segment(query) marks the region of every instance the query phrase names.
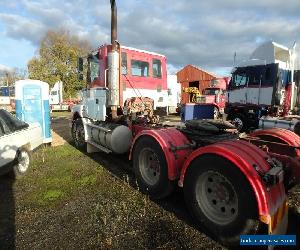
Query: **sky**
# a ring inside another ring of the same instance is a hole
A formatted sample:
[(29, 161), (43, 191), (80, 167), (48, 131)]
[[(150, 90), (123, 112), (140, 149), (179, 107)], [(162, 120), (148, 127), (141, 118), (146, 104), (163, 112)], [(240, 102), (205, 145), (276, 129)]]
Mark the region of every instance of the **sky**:
[[(122, 45), (152, 51), (166, 55), (169, 73), (174, 73), (189, 63), (219, 75), (229, 74), (232, 68), (234, 53), (236, 52), (236, 60), (241, 61), (246, 59), (259, 44), (271, 40), (292, 48), (294, 41), (299, 42), (298, 51), (300, 47), (300, 18), (299, 14), (300, 0), (262, 0), (258, 1), (238, 0), (116, 0), (118, 9), (118, 39)], [(108, 0), (0, 0), (0, 68), (27, 68), (27, 63), (37, 52), (40, 40), (49, 29), (65, 29), (82, 39), (88, 40), (94, 48), (110, 41), (110, 4)]]

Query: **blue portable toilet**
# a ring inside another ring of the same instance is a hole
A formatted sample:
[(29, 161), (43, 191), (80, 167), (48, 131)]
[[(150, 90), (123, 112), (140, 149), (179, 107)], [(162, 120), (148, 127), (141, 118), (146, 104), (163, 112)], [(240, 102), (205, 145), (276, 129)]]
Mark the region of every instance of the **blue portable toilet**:
[(21, 80), (16, 82), (15, 85), (16, 115), (18, 119), (25, 121), (26, 123), (39, 122), (42, 128), (43, 134), (43, 143), (51, 143), (52, 141), (50, 125), (50, 117), (49, 94), (49, 86), (47, 83), (37, 80), (32, 80), (28, 79), (26, 80)]

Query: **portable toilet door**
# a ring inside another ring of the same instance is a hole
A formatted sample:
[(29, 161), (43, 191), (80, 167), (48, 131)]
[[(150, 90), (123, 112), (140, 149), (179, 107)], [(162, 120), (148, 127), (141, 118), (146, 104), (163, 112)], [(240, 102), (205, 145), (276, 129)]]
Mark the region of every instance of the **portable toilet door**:
[(39, 122), (42, 128), (43, 134), (43, 143), (50, 143), (52, 140), (50, 126), (50, 118), (49, 95), (49, 85), (44, 82), (36, 80), (21, 80), (16, 82), (15, 86), (16, 90), (16, 117), (28, 123)]

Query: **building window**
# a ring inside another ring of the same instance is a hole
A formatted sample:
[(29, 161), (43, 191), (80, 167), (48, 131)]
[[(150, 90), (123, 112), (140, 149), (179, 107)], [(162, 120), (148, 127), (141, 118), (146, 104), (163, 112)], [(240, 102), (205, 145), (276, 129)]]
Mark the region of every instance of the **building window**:
[(161, 65), (161, 61), (158, 59), (153, 59), (152, 65), (153, 73), (153, 77), (157, 78), (161, 78), (162, 76)]
[(131, 74), (134, 76), (148, 77), (149, 75), (149, 63), (144, 61), (132, 60), (131, 61)]
[(122, 52), (121, 55), (122, 64), (121, 62), (122, 67), (122, 73), (123, 75), (127, 75), (127, 54), (126, 52)]

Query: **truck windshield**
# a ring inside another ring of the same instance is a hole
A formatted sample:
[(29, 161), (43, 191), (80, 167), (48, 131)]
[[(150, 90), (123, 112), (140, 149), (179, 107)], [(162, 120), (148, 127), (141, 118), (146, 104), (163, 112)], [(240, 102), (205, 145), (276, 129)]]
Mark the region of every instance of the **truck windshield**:
[(216, 95), (220, 92), (220, 88), (207, 88), (209, 89), (205, 89), (203, 93), (205, 95)]
[(237, 86), (235, 87), (244, 86), (248, 84), (248, 81), (249, 77), (245, 74), (247, 73), (237, 73), (233, 75), (232, 87), (233, 86)]

